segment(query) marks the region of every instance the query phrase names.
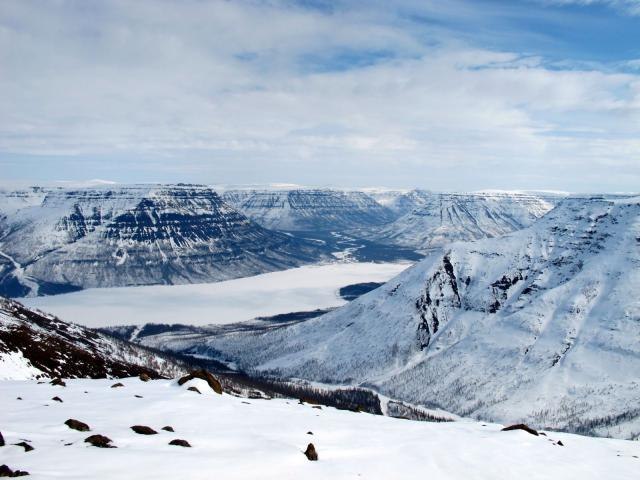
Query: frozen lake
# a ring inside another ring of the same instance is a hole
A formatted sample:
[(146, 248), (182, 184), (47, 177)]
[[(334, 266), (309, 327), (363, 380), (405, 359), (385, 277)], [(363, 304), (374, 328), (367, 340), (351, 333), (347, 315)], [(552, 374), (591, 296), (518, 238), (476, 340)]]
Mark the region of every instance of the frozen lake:
[(338, 294), (339, 288), (356, 283), (387, 281), (408, 267), (410, 263), (366, 263), (360, 262), (305, 266), (293, 269), (215, 283), (182, 285), (167, 285), (90, 289), (61, 295), (20, 299), (25, 304), (56, 315), (65, 320), (91, 327), (102, 327), (114, 325), (157, 323), (201, 325), (234, 323), (262, 316), (340, 306), (346, 303)]

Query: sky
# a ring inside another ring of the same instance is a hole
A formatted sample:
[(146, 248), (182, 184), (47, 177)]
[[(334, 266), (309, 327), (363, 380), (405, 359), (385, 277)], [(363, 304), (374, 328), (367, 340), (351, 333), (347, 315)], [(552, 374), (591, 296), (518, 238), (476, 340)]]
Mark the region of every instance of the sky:
[(123, 183), (158, 182), (189, 182), (215, 184), (288, 183), (321, 186), (379, 186), (457, 191), (487, 189), (543, 189), (582, 192), (640, 191), (640, 0), (237, 0), (233, 1), (177, 0), (50, 1), (0, 0), (0, 181), (38, 183), (102, 179)]

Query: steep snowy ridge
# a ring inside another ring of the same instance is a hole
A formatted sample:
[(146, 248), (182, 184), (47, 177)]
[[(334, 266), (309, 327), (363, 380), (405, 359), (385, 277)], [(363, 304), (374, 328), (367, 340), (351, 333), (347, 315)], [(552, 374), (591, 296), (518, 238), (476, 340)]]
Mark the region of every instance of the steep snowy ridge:
[(323, 230), (327, 231), (356, 228), (354, 227), (381, 225), (393, 219), (393, 213), (364, 192), (323, 189), (294, 189), (292, 190), (232, 190), (224, 192), (223, 199), (266, 228), (295, 231), (312, 231)]
[(538, 426), (636, 439), (640, 432), (640, 410), (636, 401), (640, 396), (640, 303), (636, 295), (640, 280), (640, 198), (569, 198), (529, 228), (498, 238), (450, 245), (441, 252), (435, 252), (382, 287), (341, 308), (316, 319), (262, 334), (239, 333), (206, 340), (209, 351), (242, 367), (326, 382), (370, 385), (393, 398), (486, 419), (529, 422)]
[(453, 241), (467, 241), (497, 237), (527, 227), (548, 212), (561, 197), (549, 195), (508, 192), (474, 193), (466, 194), (438, 193), (416, 190), (397, 198), (394, 204), (395, 211), (403, 215), (393, 222), (381, 228), (370, 237), (374, 240), (425, 251), (441, 247)]
[(14, 296), (55, 293), (71, 288), (206, 282), (246, 276), (296, 266), (323, 258), (324, 254), (316, 244), (264, 229), (228, 205), (212, 190), (206, 187), (190, 185), (142, 186), (96, 188), (75, 190), (55, 189), (47, 191), (41, 202), (19, 208), (5, 218), (0, 236), (0, 292)]
[(183, 373), (187, 367), (166, 356), (71, 323), (65, 322), (53, 316), (27, 308), (17, 302), (0, 297), (0, 380), (19, 380), (50, 377), (79, 378), (129, 377), (145, 373), (152, 377), (172, 377)]

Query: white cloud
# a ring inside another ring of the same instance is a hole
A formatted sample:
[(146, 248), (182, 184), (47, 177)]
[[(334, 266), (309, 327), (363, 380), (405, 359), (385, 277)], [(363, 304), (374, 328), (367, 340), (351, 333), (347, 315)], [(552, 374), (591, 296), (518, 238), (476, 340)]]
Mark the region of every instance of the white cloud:
[[(190, 181), (291, 181), (303, 183), (404, 183), (446, 188), (524, 187), (581, 188), (580, 182), (594, 182), (614, 166), (639, 179), (640, 165), (636, 138), (640, 138), (640, 81), (638, 75), (592, 70), (564, 70), (547, 68), (542, 58), (480, 48), (443, 37), (427, 29), (420, 38), (373, 10), (364, 16), (348, 11), (329, 13), (258, 3), (226, 2), (171, 2), (37, 3), (5, 2), (0, 29), (0, 57), (6, 73), (0, 77), (0, 155), (16, 154), (155, 158), (146, 168), (154, 176), (154, 169), (177, 172)], [(342, 68), (339, 61), (342, 54), (365, 60), (359, 68)], [(391, 52), (383, 61), (374, 61), (376, 52)], [(567, 178), (580, 172), (585, 180)]]

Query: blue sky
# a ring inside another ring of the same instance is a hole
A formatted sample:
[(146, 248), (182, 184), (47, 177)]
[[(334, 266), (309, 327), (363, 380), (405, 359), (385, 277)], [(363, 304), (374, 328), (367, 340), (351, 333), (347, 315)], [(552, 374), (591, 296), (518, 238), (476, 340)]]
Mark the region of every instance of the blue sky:
[(0, 7), (0, 157), (1, 181), (34, 183), (102, 178), (120, 182), (289, 183), (344, 186), (426, 187), (437, 190), (514, 189), (551, 189), (577, 191), (631, 191), (640, 186), (640, 0), (526, 0), (278, 1), (108, 1), (104, 2), (5, 0)]

